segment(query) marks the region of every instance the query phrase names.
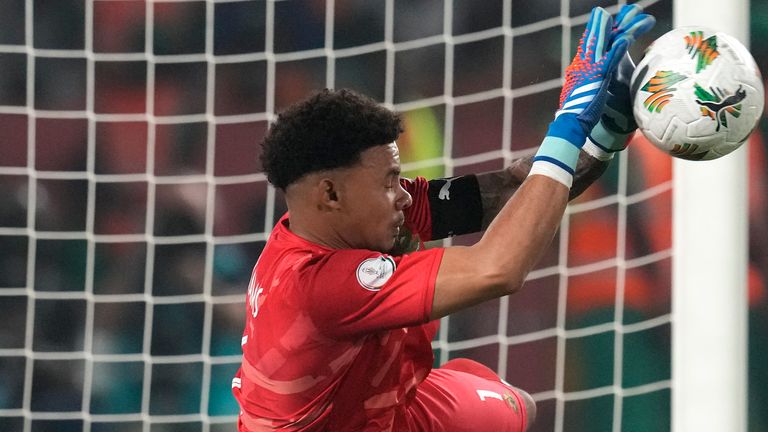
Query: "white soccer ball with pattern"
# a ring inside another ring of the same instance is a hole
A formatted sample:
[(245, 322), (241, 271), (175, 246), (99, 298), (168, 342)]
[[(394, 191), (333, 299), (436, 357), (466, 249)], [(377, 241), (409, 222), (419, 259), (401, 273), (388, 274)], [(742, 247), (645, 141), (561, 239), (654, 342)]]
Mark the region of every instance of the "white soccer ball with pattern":
[(682, 27), (666, 33), (651, 44), (632, 76), (633, 113), (641, 131), (653, 144), (670, 155), (688, 160), (707, 160), (719, 158), (735, 150), (746, 140), (758, 122), (764, 108), (764, 92), (762, 79), (756, 63), (746, 48), (734, 37), (702, 27)]

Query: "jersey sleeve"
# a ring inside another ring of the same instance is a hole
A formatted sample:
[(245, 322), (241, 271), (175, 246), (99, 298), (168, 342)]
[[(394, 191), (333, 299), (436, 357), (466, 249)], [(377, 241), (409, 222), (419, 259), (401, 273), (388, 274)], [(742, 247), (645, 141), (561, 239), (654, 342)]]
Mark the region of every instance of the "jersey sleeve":
[(393, 328), (408, 327), (428, 322), (432, 307), (436, 277), (443, 253), (442, 247), (395, 257), (375, 252), (362, 250), (339, 250), (319, 257), (317, 261), (308, 263), (298, 274), (301, 293), (313, 322), (322, 333), (332, 338), (344, 338)]
[(413, 233), (418, 234), (420, 241), (428, 241), (432, 239), (432, 226), (430, 204), (428, 193), (429, 191), (429, 182), (423, 177), (417, 177), (414, 179), (401, 178), (401, 186), (412, 196), (412, 205), (404, 210), (405, 220), (405, 226)]
[(427, 180), (420, 176), (413, 180), (401, 179), (404, 189), (410, 193), (414, 203), (404, 211), (406, 219), (406, 227), (419, 235), (419, 239), (423, 241), (436, 240), (458, 235), (479, 232), (482, 228), (483, 210), (480, 190), (476, 175), (465, 175), (456, 177)]

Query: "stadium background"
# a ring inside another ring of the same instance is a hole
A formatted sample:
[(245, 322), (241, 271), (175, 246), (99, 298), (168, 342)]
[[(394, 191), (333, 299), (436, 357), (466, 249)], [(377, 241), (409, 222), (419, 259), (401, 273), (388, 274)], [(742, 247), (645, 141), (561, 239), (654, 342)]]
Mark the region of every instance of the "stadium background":
[[(560, 91), (550, 84), (562, 74), (562, 16), (573, 17), (571, 49), (592, 6), (614, 6), (616, 1), (512, 1), (513, 46), (510, 77), (504, 77), (504, 35), (488, 33), (502, 24), (503, 1), (454, 0), (446, 37), (444, 2), (339, 0), (332, 3), (333, 27), (327, 27), (325, 1), (282, 1), (274, 4), (273, 38), (267, 36), (266, 2), (138, 1), (33, 1), (0, 2), (0, 319), (0, 431), (232, 431), (236, 407), (230, 395), (230, 379), (237, 367), (247, 279), (272, 221), (284, 211), (280, 195), (266, 185), (258, 163), (259, 142), (273, 113), (333, 80), (335, 87), (352, 87), (403, 110), (408, 130), (399, 142), (408, 174), (438, 176), (501, 168), (508, 157), (528, 154), (540, 142)], [(621, 387), (650, 389), (625, 398), (621, 430), (658, 431), (669, 429), (671, 162), (638, 138), (623, 163), (615, 160), (609, 172), (578, 200), (569, 217), (567, 251), (559, 237), (524, 291), (511, 299), (491, 302), (452, 316), (435, 345), (438, 362), (462, 355), (482, 361), (541, 399), (538, 431), (556, 430), (554, 389), (586, 394), (614, 383), (615, 360), (622, 361)], [(750, 248), (749, 431), (768, 430), (768, 344), (767, 274), (768, 270), (768, 178), (765, 174), (768, 118), (750, 141)], [(563, 416), (567, 431), (610, 431), (614, 397), (600, 393), (566, 403)], [(643, 261), (624, 272), (622, 324), (648, 326), (625, 335), (622, 356), (613, 355), (617, 267), (610, 264), (621, 241), (626, 259)], [(762, 71), (767, 71), (768, 1), (751, 2), (751, 49)], [(633, 50), (636, 61), (649, 41), (671, 28), (671, 1), (648, 2), (659, 23)], [(567, 339), (564, 359), (556, 360), (558, 336), (528, 337), (560, 325), (570, 330), (598, 329)], [(568, 274), (566, 316), (558, 318), (558, 294), (564, 284), (560, 266), (578, 270)], [(627, 203), (597, 204), (619, 194), (638, 198)], [(392, 34), (387, 31), (386, 6), (391, 4)], [(616, 229), (626, 215), (625, 235), (617, 237)], [(390, 38), (391, 44), (373, 49), (362, 48)], [(450, 60), (445, 57), (446, 40), (454, 45)], [(499, 329), (513, 344), (498, 343)], [(394, 55), (394, 69), (387, 71), (387, 55)], [(501, 90), (504, 85), (519, 91), (512, 97)], [(558, 385), (558, 361), (566, 365)]]

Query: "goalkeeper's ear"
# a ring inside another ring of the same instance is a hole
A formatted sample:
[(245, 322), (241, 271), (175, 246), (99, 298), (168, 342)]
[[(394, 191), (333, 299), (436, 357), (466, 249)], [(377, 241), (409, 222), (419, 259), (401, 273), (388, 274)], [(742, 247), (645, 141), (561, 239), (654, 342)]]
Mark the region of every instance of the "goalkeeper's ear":
[(325, 177), (321, 179), (317, 187), (319, 196), (319, 201), (323, 207), (335, 210), (340, 207), (338, 186), (333, 179)]
[(327, 173), (315, 173), (306, 175), (288, 186), (285, 191), (290, 208), (292, 203), (304, 206), (310, 206), (321, 212), (338, 210), (341, 206), (340, 199), (340, 184), (337, 179), (327, 175)]

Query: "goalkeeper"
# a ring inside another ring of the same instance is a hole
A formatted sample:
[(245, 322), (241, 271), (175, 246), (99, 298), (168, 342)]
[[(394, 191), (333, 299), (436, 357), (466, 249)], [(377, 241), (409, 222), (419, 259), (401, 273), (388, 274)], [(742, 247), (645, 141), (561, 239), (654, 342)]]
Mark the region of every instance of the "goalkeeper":
[[(270, 182), (285, 193), (288, 211), (277, 223), (253, 271), (247, 297), (247, 320), (242, 340), (243, 362), (231, 386), (240, 406), (239, 431), (524, 431), (535, 419), (535, 403), (528, 394), (502, 381), (493, 371), (471, 360), (456, 359), (434, 370), (431, 343), (441, 317), (484, 301), (516, 292), (555, 234), (569, 197), (579, 193), (603, 172), (613, 152), (623, 149), (633, 128), (627, 85), (632, 66), (625, 54), (633, 40), (652, 26), (654, 19), (634, 5), (623, 7), (615, 19), (601, 8), (594, 9), (573, 61), (567, 70), (558, 111), (535, 157), (516, 161), (511, 168), (497, 172), (434, 180), (401, 178), (397, 138), (402, 131), (400, 116), (348, 90), (321, 92), (281, 113), (264, 140), (262, 160)], [(395, 245), (412, 234), (422, 240), (434, 239), (487, 229), (479, 243), (469, 247), (438, 248), (399, 254)]]

